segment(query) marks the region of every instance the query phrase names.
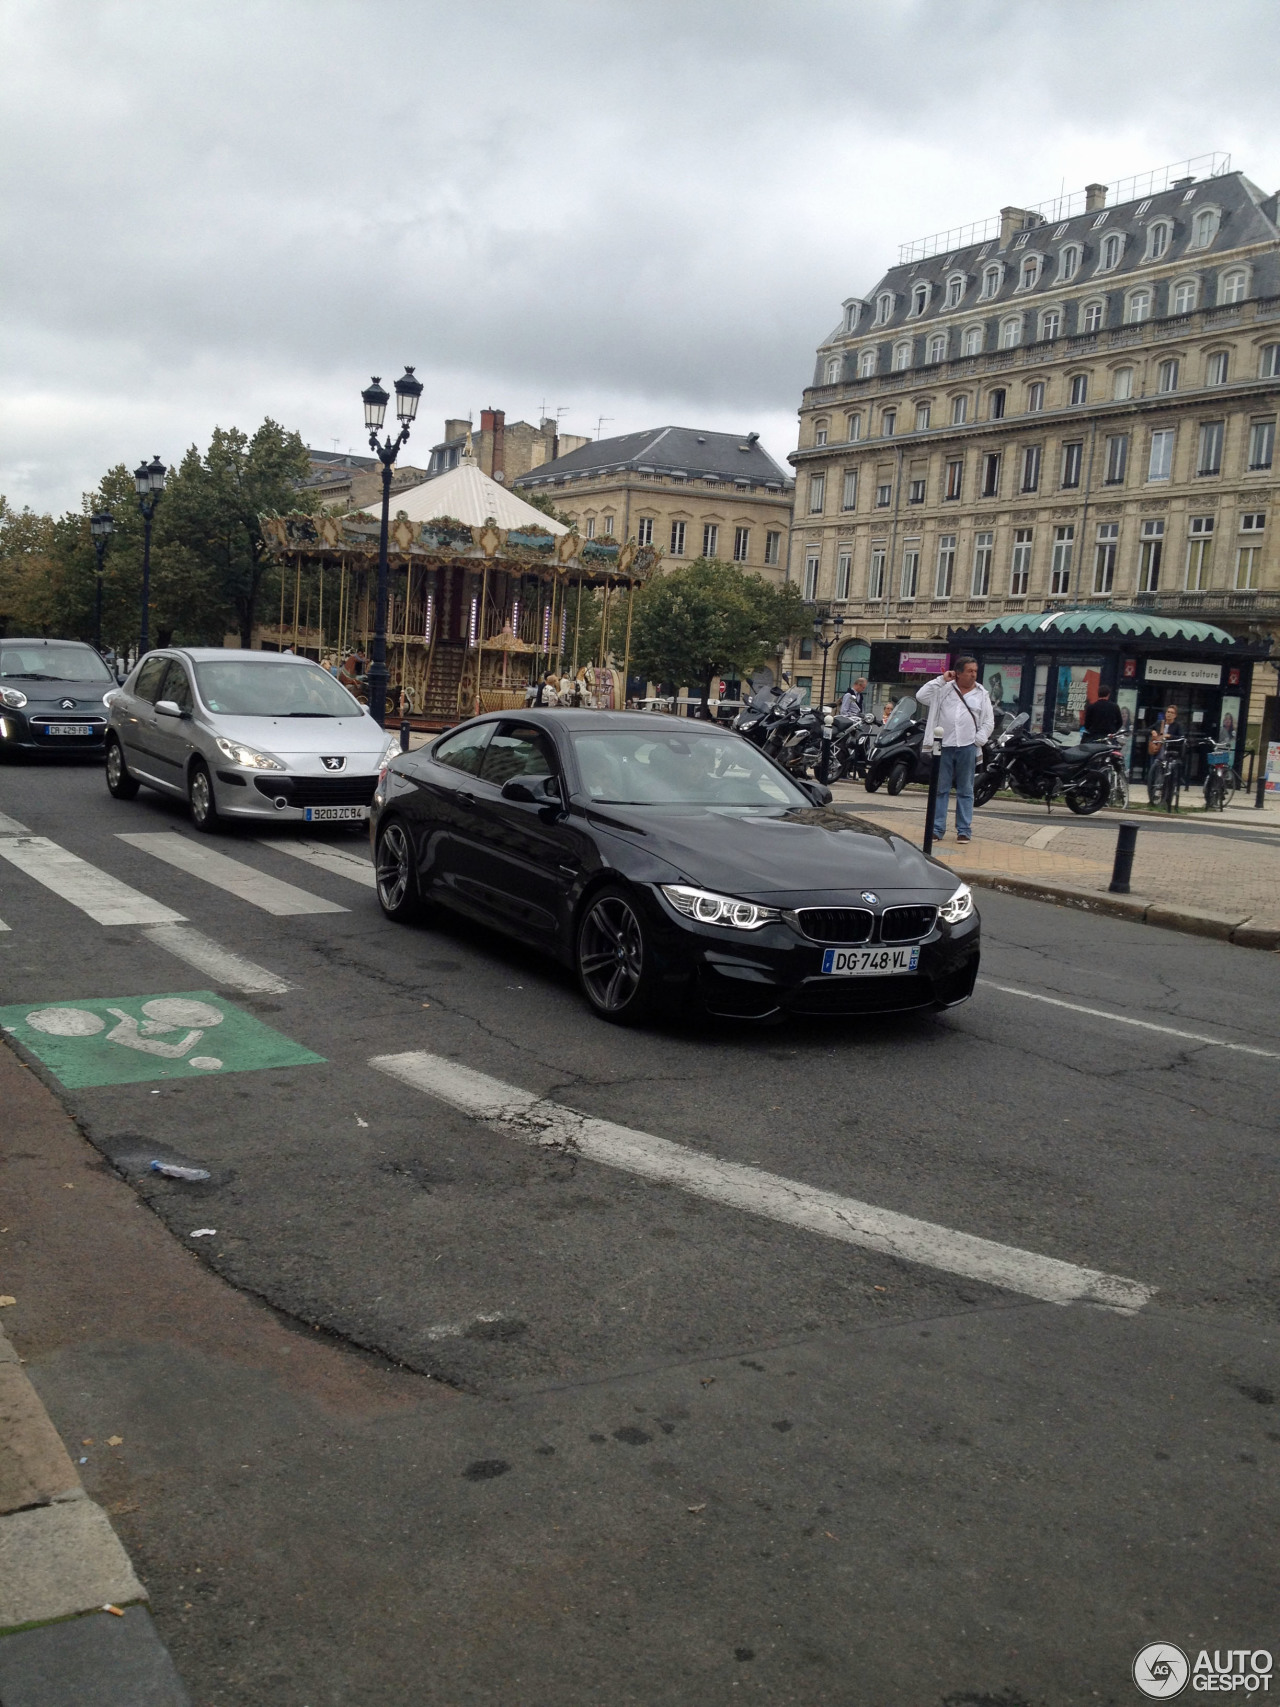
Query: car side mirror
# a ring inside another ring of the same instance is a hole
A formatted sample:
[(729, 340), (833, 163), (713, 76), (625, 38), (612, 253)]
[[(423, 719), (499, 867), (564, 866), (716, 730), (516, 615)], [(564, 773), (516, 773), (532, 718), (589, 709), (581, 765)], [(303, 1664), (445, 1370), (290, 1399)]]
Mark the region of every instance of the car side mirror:
[(827, 806), (833, 801), (833, 791), (825, 785), (815, 782), (807, 782), (804, 786), (817, 806)]
[(559, 784), (554, 776), (543, 774), (511, 778), (502, 788), (501, 795), (503, 799), (521, 803), (543, 805), (560, 799)]
[(166, 699), (155, 702), (155, 709), (157, 714), (173, 717), (179, 717), (183, 714), (178, 704), (171, 700)]

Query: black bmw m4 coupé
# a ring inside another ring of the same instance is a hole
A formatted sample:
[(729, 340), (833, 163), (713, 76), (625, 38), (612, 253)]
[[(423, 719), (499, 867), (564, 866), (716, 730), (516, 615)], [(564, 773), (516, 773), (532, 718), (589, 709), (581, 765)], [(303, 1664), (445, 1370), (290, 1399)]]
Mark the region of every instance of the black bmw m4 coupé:
[(590, 1006), (604, 1019), (629, 1024), (693, 1001), (714, 1014), (750, 1018), (778, 1014), (857, 1014), (954, 1005), (971, 995), (979, 963), (979, 921), (970, 892), (948, 869), (893, 833), (831, 807), (828, 789), (794, 780), (740, 736), (719, 726), (654, 714), (558, 709), (485, 715), (390, 761), (373, 800), (371, 828), (379, 903), (389, 919), (408, 922), (443, 906), (545, 949), (574, 970)]

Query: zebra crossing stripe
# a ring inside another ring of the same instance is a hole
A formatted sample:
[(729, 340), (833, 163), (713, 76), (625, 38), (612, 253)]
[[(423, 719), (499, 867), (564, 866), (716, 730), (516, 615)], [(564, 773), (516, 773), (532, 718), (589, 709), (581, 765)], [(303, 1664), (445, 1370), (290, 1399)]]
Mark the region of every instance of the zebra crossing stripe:
[(0, 811), (0, 835), (24, 835), (30, 833), (28, 827)]
[(261, 845), (306, 862), (333, 875), (341, 876), (372, 889), (376, 881), (373, 866), (369, 859), (360, 854), (308, 841), (289, 838), (259, 838)]
[(239, 861), (200, 845), (173, 831), (154, 833), (123, 833), (118, 837), (124, 842), (275, 916), (341, 913), (348, 909), (261, 872)]
[(0, 856), (102, 925), (145, 925), (183, 922), (185, 916), (138, 891), (41, 835), (0, 836)]
[(187, 925), (168, 924), (150, 927), (143, 933), (148, 940), (202, 973), (219, 987), (243, 993), (281, 994), (292, 987), (286, 980), (228, 949)]

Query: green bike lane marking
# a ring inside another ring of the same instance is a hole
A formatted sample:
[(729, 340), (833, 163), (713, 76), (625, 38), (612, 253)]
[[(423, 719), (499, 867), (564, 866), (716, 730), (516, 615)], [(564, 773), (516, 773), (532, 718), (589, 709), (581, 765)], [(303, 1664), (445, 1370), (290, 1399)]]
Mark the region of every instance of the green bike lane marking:
[(10, 1005), (0, 1009), (0, 1028), (38, 1058), (67, 1089), (167, 1079), (191, 1079), (270, 1068), (324, 1063), (326, 1058), (296, 1043), (212, 991), (197, 991)]

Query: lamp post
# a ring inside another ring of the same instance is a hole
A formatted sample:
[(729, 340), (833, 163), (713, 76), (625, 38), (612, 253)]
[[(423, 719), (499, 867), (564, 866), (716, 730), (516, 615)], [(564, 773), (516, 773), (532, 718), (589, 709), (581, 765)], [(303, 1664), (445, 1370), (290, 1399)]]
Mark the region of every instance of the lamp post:
[(139, 657), (149, 650), (150, 553), (153, 515), (163, 492), (167, 469), (156, 454), (151, 464), (141, 464), (134, 472), (135, 485), (139, 500), (139, 508), (144, 520), (144, 544)]
[(104, 559), (109, 538), (114, 530), (114, 518), (108, 511), (95, 511), (90, 518), (91, 533), (96, 556), (95, 612), (95, 650), (102, 653), (102, 622)]
[(370, 445), (382, 464), (382, 504), (374, 639), (368, 681), (370, 713), (379, 726), (385, 727), (387, 671), (386, 666), (386, 629), (388, 594), (388, 553), (389, 507), (393, 466), (400, 448), (408, 439), (423, 387), (416, 379), (413, 367), (406, 367), (404, 375), (395, 381), (396, 413), (401, 425), (399, 436), (379, 441), (379, 435), (384, 423), (389, 396), (376, 375), (362, 394)]
[[(843, 612), (837, 612), (834, 616), (828, 617), (822, 614), (815, 616), (813, 626), (815, 642), (822, 647), (823, 659), (819, 700), (819, 708), (825, 704), (825, 684), (827, 669), (827, 656), (831, 646), (839, 640), (845, 620)], [(835, 631), (829, 638), (826, 634), (826, 625), (829, 620)]]

